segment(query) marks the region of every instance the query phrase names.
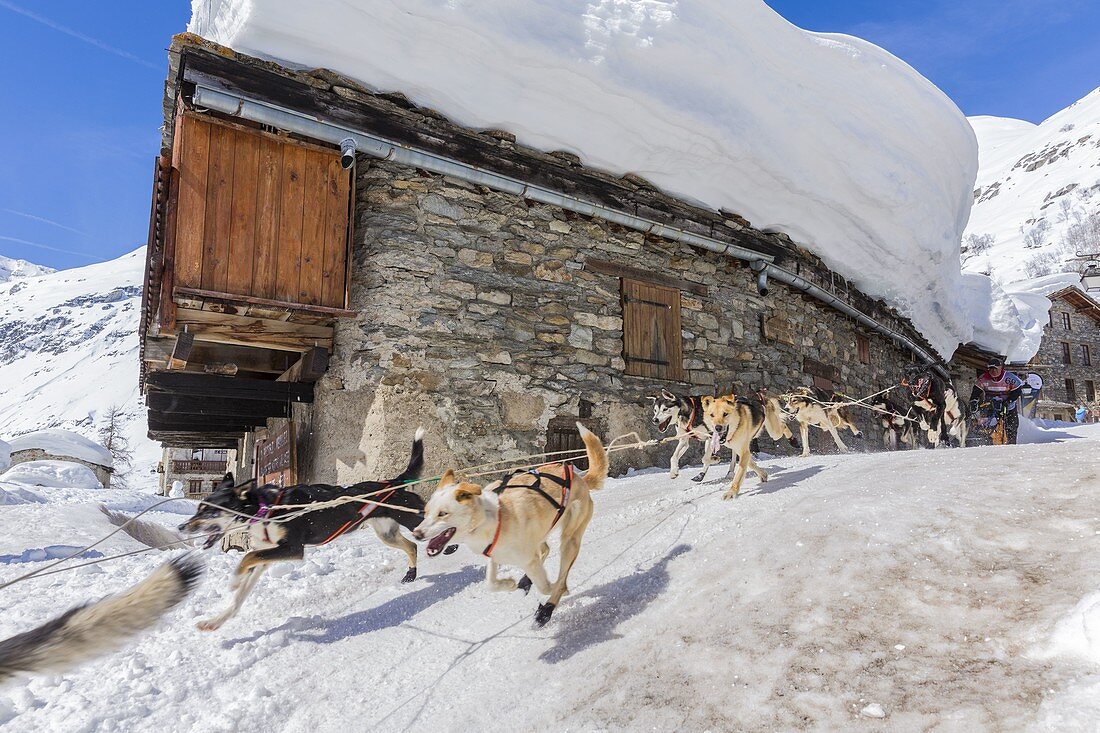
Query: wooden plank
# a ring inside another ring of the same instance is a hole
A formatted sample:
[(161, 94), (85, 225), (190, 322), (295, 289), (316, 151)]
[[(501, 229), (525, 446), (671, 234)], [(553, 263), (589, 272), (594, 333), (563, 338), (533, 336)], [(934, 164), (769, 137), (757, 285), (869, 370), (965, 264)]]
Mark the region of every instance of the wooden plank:
[(344, 281), (345, 265), (348, 254), (348, 200), (350, 185), (350, 172), (343, 170), (338, 158), (333, 157), (328, 161), (326, 182), (327, 192), (326, 203), (327, 209), (320, 302), (323, 305), (331, 307), (344, 307)]
[(210, 126), (193, 115), (187, 113), (177, 125), (177, 135), (173, 152), (178, 156), (179, 183), (178, 210), (175, 235), (176, 284), (188, 287), (201, 286), (209, 156)]
[(780, 316), (767, 317), (761, 313), (761, 323), (762, 333), (765, 338), (794, 346), (796, 342), (792, 324), (785, 318)]
[[(245, 347), (211, 343), (205, 343), (200, 341), (193, 344), (188, 364), (188, 369), (202, 371), (206, 365), (215, 368), (222, 366), (232, 366), (238, 371), (265, 373), (278, 375), (283, 373), (293, 365), (300, 357), (299, 352), (281, 351), (263, 348)], [(150, 337), (145, 340), (144, 361), (155, 368), (166, 369), (173, 348), (175, 344), (175, 339)]]
[(190, 288), (176, 288), (173, 293), (179, 299), (211, 299), (272, 308), (307, 312), (336, 317), (352, 318), (358, 315), (356, 311), (317, 305), (313, 305), (275, 300), (251, 296), (243, 296), (200, 289)]
[(165, 392), (174, 394), (215, 397), (226, 397), (267, 401), (283, 401), (311, 403), (314, 397), (314, 388), (312, 384), (287, 382), (251, 378), (193, 374), (182, 372), (161, 371), (150, 373), (147, 378), (147, 384), (150, 392)]
[(584, 265), (584, 269), (600, 274), (629, 279), (641, 282), (646, 282), (693, 293), (702, 296), (706, 296), (708, 292), (707, 286), (667, 275), (594, 258), (586, 258)]
[(305, 187), (305, 167), (307, 152), (301, 148), (292, 145), (284, 147), (280, 195), (281, 228), (277, 258), (277, 274), (274, 298), (281, 301), (300, 302), (299, 289), (303, 229)]
[(315, 346), (331, 348), (333, 331), (331, 327), (255, 318), (180, 308), (177, 313), (177, 324), (184, 326), (200, 341), (238, 345), (257, 346), (288, 350), (305, 351)]
[(305, 382), (309, 383), (318, 381), (326, 372), (329, 366), (330, 355), (327, 349), (316, 347), (304, 353), (300, 359), (289, 369), (278, 377), (278, 381), (297, 382)]
[(804, 373), (826, 380), (836, 382), (839, 378), (839, 370), (837, 367), (825, 364), (809, 357), (805, 357), (803, 367)]
[(165, 235), (163, 243), (159, 314), (158, 322), (160, 331), (169, 332), (175, 331), (175, 306), (170, 294), (176, 278), (175, 271), (175, 231), (178, 213), (179, 175), (175, 168), (168, 170), (168, 196), (165, 214)]
[(167, 361), (167, 368), (171, 370), (181, 370), (185, 368), (194, 344), (194, 336), (185, 332), (178, 335), (172, 351)]
[(212, 126), (210, 130), (210, 156), (203, 238), (203, 254), (201, 286), (206, 289), (225, 292), (227, 283), (231, 229), (233, 187), (234, 183), (233, 167), (234, 163), (233, 144), (235, 131), (221, 126)]
[(276, 293), (277, 264), (280, 239), (280, 211), (283, 153), (285, 146), (267, 136), (259, 137), (256, 206), (256, 245), (253, 278), (252, 295), (262, 298), (274, 298)]
[(233, 183), (226, 292), (248, 295), (252, 294), (257, 222), (258, 144), (257, 137), (245, 131), (233, 131)]
[(313, 152), (307, 152), (307, 162), (305, 168), (305, 191), (300, 278), (297, 302), (320, 305), (322, 288), (322, 274), (328, 210), (327, 205), (328, 193), (326, 189), (328, 161), (325, 157)]
[(290, 414), (289, 404), (284, 401), (268, 401), (222, 397), (209, 397), (178, 395), (160, 392), (151, 392), (145, 399), (150, 410), (160, 413), (224, 416), (242, 415), (251, 417), (274, 418), (288, 418)]
[(658, 379), (679, 380), (683, 379), (682, 340), (680, 325), (680, 291), (654, 284), (625, 279), (621, 282), (624, 320), (624, 359), (627, 363), (626, 374)]
[(161, 413), (150, 411), (148, 417), (148, 426), (150, 430), (188, 430), (200, 432), (246, 432), (258, 427), (263, 427), (266, 423), (266, 418), (228, 417), (166, 413)]

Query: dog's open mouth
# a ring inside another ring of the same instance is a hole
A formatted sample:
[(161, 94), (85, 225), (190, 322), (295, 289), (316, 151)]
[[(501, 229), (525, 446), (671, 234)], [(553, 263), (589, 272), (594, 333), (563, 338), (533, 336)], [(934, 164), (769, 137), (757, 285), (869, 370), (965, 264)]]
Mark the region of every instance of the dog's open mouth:
[(433, 557), (438, 555), (446, 548), (447, 544), (454, 535), (457, 529), (453, 527), (449, 527), (429, 541), (427, 547), (427, 552), (428, 556)]
[(208, 533), (202, 549), (208, 549), (212, 547), (221, 539), (223, 532), (216, 530)]
[(672, 418), (671, 416), (661, 421), (658, 425), (658, 431), (662, 433), (666, 431), (671, 423)]

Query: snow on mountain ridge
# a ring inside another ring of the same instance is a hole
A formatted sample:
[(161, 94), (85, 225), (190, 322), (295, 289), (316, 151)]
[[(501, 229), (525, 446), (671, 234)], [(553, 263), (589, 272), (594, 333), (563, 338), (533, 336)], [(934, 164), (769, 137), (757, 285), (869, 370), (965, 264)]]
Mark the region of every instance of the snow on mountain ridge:
[(975, 335), (969, 307), (980, 293), (968, 293), (959, 268), (959, 243), (970, 209), (978, 158), (974, 132), (948, 97), (898, 58), (859, 38), (806, 32), (787, 22), (759, 0), (699, 0), (690, 4), (656, 0), (537, 0), (519, 5), (508, 0), (409, 1), (321, 0), (308, 4), (277, 0), (193, 0), (189, 30), (234, 49), (294, 66), (332, 68), (376, 89), (399, 92), (469, 127), (505, 129), (537, 149), (572, 151), (593, 167), (617, 173), (636, 173), (666, 191), (711, 208), (738, 212), (760, 229), (782, 231), (811, 249), (865, 292), (897, 306), (945, 357)]
[(94, 440), (104, 412), (114, 404), (124, 408), (125, 434), (135, 451), (134, 485), (146, 484), (151, 467), (159, 457), (159, 447), (146, 437), (146, 422), (138, 391), (138, 323), (145, 256), (143, 247), (116, 260), (0, 284), (0, 437), (7, 439), (45, 428), (66, 428)]
[(56, 272), (53, 268), (35, 264), (25, 260), (10, 258), (0, 254), (0, 283), (5, 283), (15, 279), (35, 277)]

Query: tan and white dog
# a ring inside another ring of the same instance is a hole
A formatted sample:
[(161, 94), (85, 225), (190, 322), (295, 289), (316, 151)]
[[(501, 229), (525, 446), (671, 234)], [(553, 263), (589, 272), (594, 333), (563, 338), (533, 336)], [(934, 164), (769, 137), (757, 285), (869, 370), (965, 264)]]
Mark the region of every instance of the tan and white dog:
[[(608, 473), (607, 452), (598, 437), (578, 423), (577, 427), (584, 442), (589, 463), (588, 471), (575, 470), (570, 464), (550, 464), (534, 470), (519, 472), (485, 486), (458, 480), (452, 470), (445, 472), (425, 508), (424, 520), (413, 532), (418, 540), (428, 539), (427, 555), (436, 556), (451, 542), (463, 543), (488, 558), (487, 581), (493, 591), (529, 590), (532, 582), (541, 594), (549, 596), (539, 607), (535, 619), (540, 626), (548, 622), (561, 599), (568, 592), (567, 577), (579, 553), (582, 537), (594, 511), (591, 492), (602, 488)], [(549, 553), (547, 539), (554, 528), (560, 529), (561, 556), (557, 579), (551, 584), (543, 564)], [(497, 571), (502, 564), (521, 568), (526, 575), (518, 582), (509, 578), (498, 578)]]
[(830, 433), (839, 451), (846, 453), (850, 450), (838, 435), (838, 429), (848, 428), (855, 436), (860, 436), (862, 431), (851, 421), (850, 413), (846, 407), (831, 406), (833, 395), (817, 388), (801, 387), (786, 395), (783, 407), (785, 411), (799, 423), (800, 433), (803, 448), (801, 456), (807, 458), (810, 454), (808, 435), (810, 425)]
[(767, 474), (754, 461), (751, 450), (752, 441), (761, 433), (765, 426), (765, 408), (759, 403), (752, 400), (730, 396), (703, 398), (703, 420), (712, 433), (725, 429), (724, 444), (733, 452), (736, 465), (731, 485), (724, 495), (724, 500), (737, 497), (746, 472), (750, 469), (765, 483), (768, 479)]

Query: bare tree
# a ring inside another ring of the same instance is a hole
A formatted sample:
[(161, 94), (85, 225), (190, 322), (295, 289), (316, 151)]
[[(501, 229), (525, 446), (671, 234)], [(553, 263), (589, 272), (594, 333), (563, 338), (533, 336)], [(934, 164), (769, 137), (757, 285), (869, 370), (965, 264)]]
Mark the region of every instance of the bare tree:
[(995, 242), (995, 237), (991, 234), (970, 234), (965, 237), (963, 241), (963, 247), (964, 259), (968, 259), (988, 251)]
[(125, 487), (130, 471), (133, 456), (131, 448), (124, 433), (125, 415), (122, 407), (118, 405), (112, 405), (103, 414), (98, 434), (100, 442), (112, 455), (114, 470), (112, 477), (112, 483), (119, 488)]
[(1021, 231), (1024, 235), (1025, 246), (1032, 249), (1041, 247), (1044, 243), (1047, 234), (1050, 228), (1050, 224), (1044, 218), (1037, 222), (1029, 229), (1021, 226)]

